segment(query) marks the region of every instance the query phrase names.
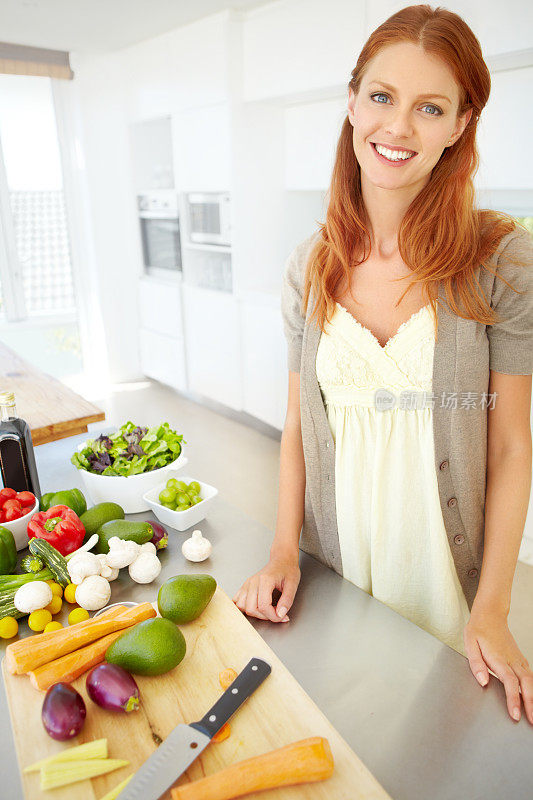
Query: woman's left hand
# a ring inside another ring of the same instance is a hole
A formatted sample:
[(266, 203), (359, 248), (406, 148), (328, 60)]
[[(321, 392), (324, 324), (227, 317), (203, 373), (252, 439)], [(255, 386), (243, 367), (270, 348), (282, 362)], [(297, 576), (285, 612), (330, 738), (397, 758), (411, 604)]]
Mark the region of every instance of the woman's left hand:
[(519, 720), (521, 715), (520, 688), (526, 716), (533, 725), (533, 674), (525, 657), (520, 650), (509, 629), (506, 617), (488, 612), (477, 612), (473, 610), (468, 623), (464, 629), (463, 635), (465, 650), (472, 673), (483, 687), (489, 680), (489, 667), (504, 685), (509, 713), (513, 719)]

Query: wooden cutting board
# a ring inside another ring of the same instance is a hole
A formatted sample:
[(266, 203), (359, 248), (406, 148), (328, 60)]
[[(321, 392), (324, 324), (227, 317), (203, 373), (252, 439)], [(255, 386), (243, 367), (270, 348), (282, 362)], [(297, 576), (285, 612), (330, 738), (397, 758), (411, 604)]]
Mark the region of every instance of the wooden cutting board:
[(322, 736), (328, 739), (336, 765), (333, 775), (323, 782), (265, 791), (249, 796), (263, 800), (389, 800), (389, 796), (228, 596), (218, 587), (210, 604), (198, 619), (180, 627), (186, 639), (187, 653), (181, 664), (167, 674), (156, 677), (136, 676), (141, 695), (141, 709), (129, 715), (102, 710), (87, 697), (84, 675), (72, 683), (86, 701), (87, 717), (80, 735), (68, 743), (56, 742), (46, 734), (41, 721), (42, 693), (32, 687), (27, 677), (10, 675), (2, 665), (20, 769), (69, 746), (104, 737), (108, 738), (109, 758), (129, 759), (130, 765), (104, 776), (45, 792), (40, 791), (40, 773), (22, 775), (25, 797), (29, 800), (44, 798), (59, 800), (98, 800), (141, 765), (178, 723), (198, 721), (222, 694), (218, 673), (231, 666), (239, 673), (252, 657), (260, 657), (271, 665), (272, 673), (230, 720), (231, 734), (224, 742), (212, 742), (175, 785), (180, 785), (213, 773), (229, 765), (310, 736)]

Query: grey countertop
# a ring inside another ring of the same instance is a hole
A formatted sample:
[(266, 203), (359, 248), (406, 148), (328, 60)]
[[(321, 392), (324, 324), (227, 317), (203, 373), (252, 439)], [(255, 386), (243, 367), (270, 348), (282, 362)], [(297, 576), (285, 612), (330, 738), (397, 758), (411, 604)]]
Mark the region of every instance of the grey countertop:
[[(486, 688), (478, 686), (464, 657), (310, 557), (301, 552), (302, 579), (288, 623), (280, 624), (247, 618), (394, 800), (482, 800), (531, 800), (533, 781), (533, 729), (524, 714), (518, 724), (508, 716), (503, 685), (492, 675)], [(266, 563), (273, 533), (218, 497), (207, 520), (197, 525), (214, 546), (210, 560), (193, 565), (181, 556), (181, 542), (191, 534), (171, 531), (169, 547), (160, 553), (163, 569), (155, 584), (135, 587), (135, 600), (155, 600), (158, 586), (170, 576), (186, 571), (210, 572), (230, 598), (246, 578)], [(70, 455), (87, 434), (39, 446), (35, 450), (42, 491), (83, 485), (79, 476), (70, 463)], [(3, 684), (0, 693), (0, 745), (3, 779), (2, 797), (8, 800), (23, 800)], [(113, 584), (112, 601), (132, 598), (132, 583), (124, 570)], [(132, 516), (134, 519), (152, 519), (151, 511)]]

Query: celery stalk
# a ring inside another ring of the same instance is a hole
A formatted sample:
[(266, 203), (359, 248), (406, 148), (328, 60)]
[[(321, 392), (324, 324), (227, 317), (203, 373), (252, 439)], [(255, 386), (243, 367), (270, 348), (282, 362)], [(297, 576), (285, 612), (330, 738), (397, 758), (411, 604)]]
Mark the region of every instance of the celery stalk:
[(115, 787), (103, 797), (102, 796), (101, 800), (116, 800), (116, 799), (129, 782), (133, 776), (133, 774), (129, 776)]
[(99, 759), (76, 760), (56, 763), (45, 765), (41, 768), (41, 789), (46, 790), (84, 780), (105, 774), (121, 767), (129, 765), (129, 761), (118, 759)]
[(91, 759), (105, 759), (108, 755), (107, 738), (102, 738), (63, 750), (56, 754), (34, 763), (23, 770), (24, 773), (29, 773), (37, 771), (46, 764), (50, 764), (72, 760)]

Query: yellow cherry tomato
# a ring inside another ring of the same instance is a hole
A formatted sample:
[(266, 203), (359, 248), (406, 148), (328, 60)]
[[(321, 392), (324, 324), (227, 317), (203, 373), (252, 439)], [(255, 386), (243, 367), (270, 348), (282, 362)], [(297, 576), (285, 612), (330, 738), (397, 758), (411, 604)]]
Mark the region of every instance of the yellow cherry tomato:
[(18, 623), (15, 618), (10, 616), (6, 616), (0, 620), (0, 637), (4, 639), (8, 639), (12, 638), (17, 635), (18, 631)]
[(73, 604), (75, 603), (75, 592), (78, 585), (72, 584), (68, 584), (64, 591), (64, 598), (68, 603)]
[(63, 602), (61, 597), (57, 596), (58, 595), (53, 595), (52, 601), (46, 606), (46, 610), (48, 610), (53, 615), (57, 614), (61, 610)]
[(48, 623), (47, 624), (44, 629), (44, 632), (48, 632), (58, 630), (63, 628), (62, 624), (60, 622), (56, 621), (52, 621)]
[(85, 609), (79, 607), (72, 610), (68, 616), (68, 624), (73, 625), (89, 618), (89, 612)]
[(40, 609), (31, 613), (28, 618), (28, 625), (31, 630), (35, 632), (42, 632), (47, 624), (52, 621), (52, 615), (48, 609)]
[(52, 580), (48, 580), (50, 581), (47, 581), (48, 585), (51, 587), (53, 595), (61, 598), (63, 595), (63, 589), (60, 584)]

